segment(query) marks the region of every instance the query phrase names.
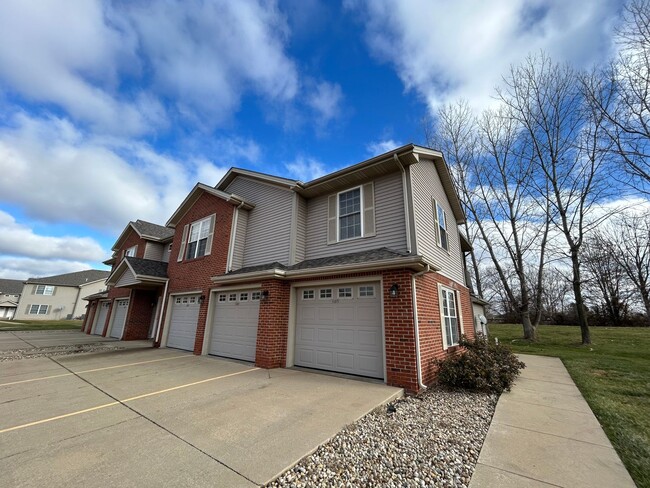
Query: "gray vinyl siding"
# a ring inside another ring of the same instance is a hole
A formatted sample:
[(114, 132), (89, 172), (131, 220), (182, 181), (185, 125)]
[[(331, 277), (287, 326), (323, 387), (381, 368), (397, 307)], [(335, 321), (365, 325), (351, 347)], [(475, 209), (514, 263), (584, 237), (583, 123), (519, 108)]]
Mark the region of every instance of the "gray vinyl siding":
[(116, 283), (116, 287), (133, 285), (137, 283), (137, 281), (130, 269), (127, 269), (122, 275)]
[(249, 216), (249, 211), (241, 209), (238, 209), (237, 222), (235, 232), (235, 238), (233, 246), (231, 269), (234, 270), (240, 269), (243, 265), (244, 254), (245, 250), (246, 238)]
[(327, 244), (328, 210), (328, 195), (319, 196), (307, 201), (307, 224), (306, 259), (312, 259), (385, 247), (397, 251), (406, 252), (407, 248), (402, 177), (399, 171), (374, 180), (375, 213), (376, 235), (371, 237), (352, 239), (331, 244)]
[[(415, 216), (417, 249), (419, 253), (433, 265), (441, 267), (441, 273), (461, 284), (465, 284), (465, 280), (458, 227), (438, 173), (432, 161), (422, 160), (420, 162), (410, 166), (413, 204)], [(432, 199), (436, 200), (443, 208), (447, 217), (447, 226), (449, 247), (448, 251), (437, 245), (437, 241)]]
[(306, 255), (306, 231), (307, 219), (307, 202), (303, 197), (299, 196), (297, 198), (296, 227), (295, 262), (297, 263), (303, 261)]
[(244, 177), (238, 176), (228, 187), (226, 191), (241, 197), (254, 204), (255, 208), (249, 211), (243, 260), (243, 267), (253, 266), (277, 261), (285, 265), (289, 264), (292, 206), (293, 192), (273, 185), (261, 183)]
[(144, 259), (148, 259), (158, 261), (162, 261), (163, 259), (164, 248), (163, 244), (150, 242), (146, 242), (144, 254)]

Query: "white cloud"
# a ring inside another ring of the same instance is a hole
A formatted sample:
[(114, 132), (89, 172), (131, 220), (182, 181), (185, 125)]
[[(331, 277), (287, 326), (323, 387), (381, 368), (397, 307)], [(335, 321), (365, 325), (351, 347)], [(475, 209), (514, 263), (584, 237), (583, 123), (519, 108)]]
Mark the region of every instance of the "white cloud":
[(324, 82), (317, 83), (312, 93), (307, 97), (307, 104), (315, 111), (317, 118), (319, 124), (324, 125), (340, 115), (341, 105), (343, 98), (342, 91), (340, 85), (334, 83)]
[(324, 175), (328, 171), (320, 161), (310, 157), (300, 156), (293, 162), (289, 163), (285, 163), (285, 167), (291, 176), (301, 181), (306, 182)]
[(373, 141), (366, 145), (366, 149), (368, 153), (372, 156), (374, 156), (382, 154), (402, 146), (402, 144), (392, 139), (386, 139), (388, 140)]
[[(148, 144), (121, 139), (93, 137), (81, 131), (65, 119), (52, 117), (43, 119), (30, 117), (23, 113), (17, 113), (11, 120), (12, 128), (0, 128), (0, 173), (11, 176), (0, 180), (0, 194), (5, 201), (20, 205), (28, 216), (50, 222), (64, 222), (81, 223), (94, 228), (119, 233), (128, 221), (139, 218), (155, 222), (165, 222), (200, 177), (208, 173), (214, 178), (227, 169), (204, 159), (189, 157), (189, 161), (200, 161), (195, 165), (155, 152)], [(248, 141), (249, 148), (256, 148), (254, 142)]]
[(87, 237), (64, 236), (60, 237), (39, 235), (27, 226), (19, 223), (9, 214), (0, 210), (0, 254), (15, 256), (35, 258), (46, 258), (87, 261), (100, 261), (108, 255), (95, 240)]
[(79, 261), (73, 261), (54, 259), (19, 258), (6, 256), (0, 256), (0, 278), (24, 280), (35, 277), (51, 276), (61, 274), (92, 269), (87, 263)]
[(490, 2), (427, 0), (347, 0), (346, 5), (364, 21), (367, 45), (376, 57), (393, 65), (407, 90), (416, 90), (432, 110), (450, 99), (465, 98), (473, 107), (482, 108), (493, 104), (494, 87), (499, 84), (511, 65), (520, 63), (527, 54), (545, 50), (557, 61), (571, 61), (583, 67), (601, 58), (611, 48), (609, 38), (619, 3), (613, 0), (562, 2), (552, 2), (548, 0), (497, 0)]

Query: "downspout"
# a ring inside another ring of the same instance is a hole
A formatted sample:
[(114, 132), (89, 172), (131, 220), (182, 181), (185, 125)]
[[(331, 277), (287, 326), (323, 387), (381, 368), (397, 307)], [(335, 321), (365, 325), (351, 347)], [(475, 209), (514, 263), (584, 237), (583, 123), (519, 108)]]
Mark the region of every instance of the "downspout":
[(161, 307), (155, 334), (154, 333), (155, 341), (160, 345), (160, 340), (161, 324), (163, 315), (166, 315), (165, 304), (167, 297), (169, 278), (165, 283), (165, 285)]
[(416, 365), (418, 386), (422, 389), (427, 389), (427, 386), (422, 383), (422, 378), (421, 357), (420, 346), (419, 329), (417, 309), (416, 282), (416, 278), (430, 272), (430, 265), (426, 263), (426, 267), (423, 271), (413, 274), (411, 278), (412, 282), (412, 290), (413, 312), (415, 331), (416, 353)]
[(406, 241), (407, 251), (410, 255), (411, 251), (411, 241), (410, 218), (409, 204), (408, 200), (407, 187), (406, 173), (405, 169), (398, 156), (397, 153), (393, 153), (393, 157), (402, 172), (402, 177), (403, 195), (405, 216), (406, 234)]

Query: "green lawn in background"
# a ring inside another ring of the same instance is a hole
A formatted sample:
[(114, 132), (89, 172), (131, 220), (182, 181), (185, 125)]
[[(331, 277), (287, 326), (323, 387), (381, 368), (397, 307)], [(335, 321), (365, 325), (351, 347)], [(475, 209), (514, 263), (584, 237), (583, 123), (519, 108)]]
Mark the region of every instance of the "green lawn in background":
[(80, 330), (82, 324), (82, 320), (35, 320), (31, 321), (27, 320), (14, 320), (5, 322), (0, 321), (0, 331), (20, 331), (43, 330), (65, 330), (69, 329), (74, 330)]
[(650, 328), (615, 328), (591, 327), (592, 345), (580, 346), (580, 329), (576, 326), (539, 326), (539, 342), (530, 344), (522, 339), (523, 334), (521, 325), (489, 325), (490, 338), (498, 338), (501, 343), (507, 344), (517, 353), (560, 357), (568, 371), (590, 406), (638, 487), (650, 488)]

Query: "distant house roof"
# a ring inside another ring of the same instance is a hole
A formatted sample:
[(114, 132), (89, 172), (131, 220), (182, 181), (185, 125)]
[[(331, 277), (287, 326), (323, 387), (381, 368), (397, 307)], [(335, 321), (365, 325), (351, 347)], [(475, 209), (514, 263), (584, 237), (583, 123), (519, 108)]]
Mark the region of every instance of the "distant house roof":
[(16, 295), (20, 295), (22, 292), (24, 282), (22, 280), (4, 279), (0, 279), (0, 294)]
[(107, 271), (97, 270), (86, 270), (77, 272), (40, 278), (31, 278), (24, 282), (27, 284), (41, 284), (76, 287), (89, 283), (104, 280), (111, 274)]

